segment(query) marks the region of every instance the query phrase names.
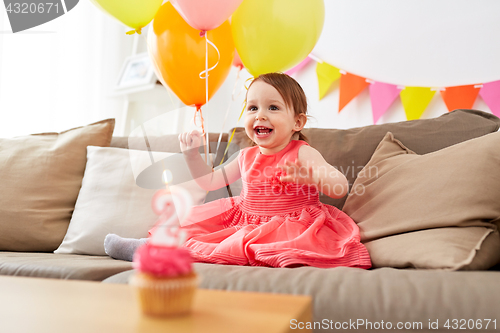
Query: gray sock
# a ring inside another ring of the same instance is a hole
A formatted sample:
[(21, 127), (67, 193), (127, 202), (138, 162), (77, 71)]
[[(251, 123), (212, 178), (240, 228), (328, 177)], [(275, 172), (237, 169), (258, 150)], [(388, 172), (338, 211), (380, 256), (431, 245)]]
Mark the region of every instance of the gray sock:
[(137, 248), (147, 242), (147, 238), (136, 239), (130, 238), (123, 238), (115, 234), (108, 234), (105, 238), (104, 243), (104, 247), (106, 254), (115, 259), (125, 260), (128, 261), (132, 261), (135, 252)]

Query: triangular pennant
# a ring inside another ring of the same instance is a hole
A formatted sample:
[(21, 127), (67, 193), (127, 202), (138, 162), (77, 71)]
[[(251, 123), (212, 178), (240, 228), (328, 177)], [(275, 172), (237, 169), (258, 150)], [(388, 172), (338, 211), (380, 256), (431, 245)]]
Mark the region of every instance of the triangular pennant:
[(491, 82), (484, 84), (479, 93), (483, 99), (490, 109), (492, 113), (499, 117), (500, 117), (500, 80)]
[(400, 90), (396, 85), (378, 82), (375, 82), (370, 85), (369, 89), (372, 108), (373, 120), (374, 124), (376, 124), (380, 117), (383, 115), (396, 99), (399, 96)]
[(339, 69), (325, 62), (318, 62), (316, 67), (316, 71), (318, 80), (319, 94), (319, 98), (320, 100), (324, 97), (331, 86), (335, 81), (339, 79), (341, 75)]
[(365, 89), (369, 84), (365, 78), (350, 73), (346, 73), (341, 76), (340, 81), (339, 104), (339, 114), (343, 108), (355, 97)]
[(452, 111), (456, 109), (471, 109), (476, 99), (480, 89), (474, 85), (465, 85), (459, 86), (447, 87), (441, 91), (441, 95), (448, 109), (448, 111)]
[(303, 60), (297, 65), (290, 69), (284, 73), (291, 76), (292, 75), (303, 68), (304, 67), (312, 60), (310, 57), (307, 57)]
[(405, 110), (407, 120), (412, 120), (419, 119), (422, 115), (432, 99), (435, 93), (431, 88), (423, 87), (405, 87), (400, 93), (402, 103)]

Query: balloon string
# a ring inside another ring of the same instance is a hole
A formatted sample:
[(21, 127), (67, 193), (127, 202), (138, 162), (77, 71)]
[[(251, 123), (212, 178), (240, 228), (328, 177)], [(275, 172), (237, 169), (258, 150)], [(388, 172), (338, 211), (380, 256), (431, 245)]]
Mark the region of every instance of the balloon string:
[[(220, 164), (222, 164), (229, 149), (230, 144), (232, 141), (236, 130), (236, 126), (233, 130), (231, 135), (229, 139), (226, 147), (222, 158)], [(246, 108), (246, 100), (245, 102), (242, 109), (242, 110), (238, 119), (238, 124), (241, 119), (243, 115)]]
[[(204, 34), (205, 40), (205, 66), (206, 76), (204, 77), (205, 79), (205, 84), (206, 100), (205, 104), (208, 104), (209, 97), (208, 94), (208, 54), (208, 37), (206, 33)], [(202, 76), (203, 72), (201, 74), (200, 72), (200, 77), (203, 78)]]
[[(208, 87), (208, 70), (209, 72), (208, 65), (208, 41), (209, 43), (208, 37), (208, 33), (206, 32), (204, 33), (205, 41), (205, 69), (206, 73), (205, 80), (205, 92), (206, 100), (205, 105), (208, 105), (209, 96)], [(206, 138), (204, 139), (205, 145), (204, 147), (206, 160), (206, 161), (208, 165), (208, 159), (207, 146), (209, 143), (209, 139), (208, 132), (205, 134)], [(211, 165), (212, 171), (213, 169), (213, 162)], [(216, 64), (214, 67), (218, 65), (218, 60)], [(202, 120), (202, 127), (204, 123), (202, 118)], [(220, 58), (220, 53), (219, 56)]]
[[(139, 33), (140, 38), (142, 38), (146, 43), (147, 44), (147, 40), (145, 35), (141, 33)], [(139, 28), (140, 31), (142, 28)], [(145, 45), (147, 46), (149, 45)]]
[(194, 119), (193, 119), (195, 126), (198, 126), (196, 122), (196, 116), (199, 112), (201, 122), (202, 134), (203, 142), (205, 157), (205, 161), (208, 166), (208, 155), (209, 155), (207, 151), (208, 133), (205, 132), (204, 123), (204, 119), (202, 113), (201, 107), (200, 105), (196, 105), (196, 110), (194, 115)]
[(240, 73), (242, 69), (239, 65), (235, 83), (232, 92), (232, 99), (228, 106), (223, 123), (221, 131), (219, 135), (216, 151), (216, 156), (218, 154), (222, 138), (222, 134), (224, 133), (225, 124), (227, 120), (229, 113), (232, 104), (241, 93), (243, 91), (244, 85), (240, 88), (240, 90), (236, 96), (235, 98), (235, 92), (240, 79)]
[(240, 96), (242, 91), (243, 91), (244, 85), (240, 88), (240, 90), (236, 96), (235, 95), (236, 88), (240, 78), (240, 73), (243, 68), (244, 67), (238, 66), (238, 70), (235, 84), (233, 88), (232, 95), (232, 101), (234, 101)]
[(199, 112), (201, 123), (202, 132), (203, 136), (205, 134), (204, 123), (204, 119), (202, 114), (201, 105), (196, 105), (196, 110), (194, 115), (194, 119), (193, 120), (195, 125), (198, 126), (196, 121), (197, 117), (196, 117)]
[[(216, 51), (218, 55), (218, 59), (215, 65), (210, 68), (206, 69), (199, 74), (200, 78), (203, 79), (209, 76), (208, 72), (216, 68), (220, 60), (220, 52), (214, 43), (209, 40), (208, 37), (208, 32), (205, 36), (206, 43), (210, 44)], [(208, 67), (208, 45), (206, 45), (206, 67)]]
[[(235, 127), (229, 139), (225, 150), (222, 158), (220, 164), (222, 164), (227, 153), (229, 149), (230, 143), (231, 143), (235, 133), (236, 127)], [(242, 117), (246, 108), (246, 101), (245, 99), (242, 110), (238, 119), (237, 125), (238, 124)], [(248, 87), (246, 85), (247, 82), (254, 79), (254, 77), (250, 77), (244, 82), (243, 86), (247, 91), (248, 89)]]

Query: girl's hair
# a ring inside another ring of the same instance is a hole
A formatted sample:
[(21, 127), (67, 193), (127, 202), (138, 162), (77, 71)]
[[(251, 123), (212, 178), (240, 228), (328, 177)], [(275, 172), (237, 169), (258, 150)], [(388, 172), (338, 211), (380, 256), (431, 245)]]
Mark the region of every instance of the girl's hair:
[[(297, 81), (288, 75), (283, 73), (269, 73), (265, 74), (262, 74), (256, 77), (250, 84), (248, 90), (255, 81), (262, 81), (274, 87), (279, 92), (285, 103), (288, 107), (292, 107), (296, 116), (302, 114), (307, 115), (307, 101), (306, 96), (302, 88)], [(294, 136), (298, 133), (298, 139), (308, 142), (308, 138), (299, 130)]]

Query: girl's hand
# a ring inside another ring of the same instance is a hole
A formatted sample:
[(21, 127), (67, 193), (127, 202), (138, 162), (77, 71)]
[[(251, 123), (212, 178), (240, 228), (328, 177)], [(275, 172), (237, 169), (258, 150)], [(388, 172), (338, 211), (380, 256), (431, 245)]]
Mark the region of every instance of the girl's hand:
[(198, 149), (200, 145), (201, 141), (201, 137), (200, 133), (196, 130), (192, 130), (191, 132), (180, 133), (178, 138), (180, 142), (180, 146), (181, 150), (185, 155), (192, 156), (199, 154)]
[(295, 162), (286, 161), (284, 165), (277, 166), (287, 174), (280, 177), (280, 181), (285, 182), (291, 182), (299, 184), (312, 185), (319, 186), (319, 174), (317, 170), (312, 166), (304, 166), (300, 161), (296, 159)]

